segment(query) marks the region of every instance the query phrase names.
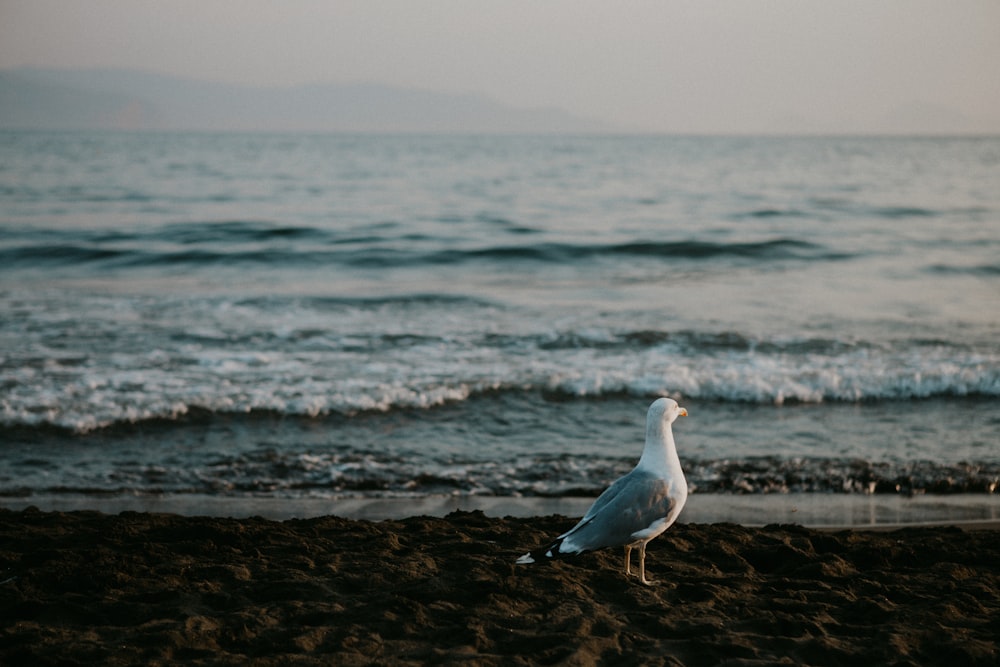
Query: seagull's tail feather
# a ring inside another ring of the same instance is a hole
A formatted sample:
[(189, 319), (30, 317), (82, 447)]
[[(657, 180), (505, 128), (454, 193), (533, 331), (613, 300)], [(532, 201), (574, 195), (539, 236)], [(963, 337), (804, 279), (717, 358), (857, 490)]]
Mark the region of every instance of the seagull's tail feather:
[(530, 564), (543, 561), (559, 559), (577, 555), (593, 549), (589, 546), (577, 543), (574, 536), (579, 530), (590, 523), (594, 519), (590, 518), (581, 522), (571, 530), (561, 535), (547, 545), (524, 554), (515, 562), (519, 564)]
[(516, 562), (519, 564), (530, 564), (552, 559), (557, 559), (562, 556), (563, 557), (567, 555), (560, 552), (560, 548), (563, 542), (564, 538), (560, 537), (547, 545), (531, 551), (521, 556)]
[(577, 555), (583, 551), (576, 549), (570, 549), (562, 550), (564, 542), (566, 536), (561, 536), (549, 544), (529, 552), (518, 558), (516, 564), (529, 564), (536, 563), (548, 560), (554, 560)]

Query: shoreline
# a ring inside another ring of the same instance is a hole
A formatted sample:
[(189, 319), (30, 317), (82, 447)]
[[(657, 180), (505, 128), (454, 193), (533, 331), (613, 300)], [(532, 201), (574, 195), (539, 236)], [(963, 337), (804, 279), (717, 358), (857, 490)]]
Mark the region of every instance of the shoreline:
[[(0, 498), (0, 508), (18, 511), (31, 507), (46, 511), (98, 511), (103, 513), (140, 512), (235, 518), (261, 517), (273, 520), (306, 519), (329, 516), (372, 521), (397, 520), (418, 516), (441, 517), (455, 511), (482, 511), (486, 516), (524, 518), (553, 515), (582, 517), (594, 499), (587, 497), (436, 496), (413, 498), (306, 498), (234, 497), (199, 495), (150, 495), (85, 496), (79, 495), (40, 495)], [(770, 524), (793, 524), (820, 529), (882, 530), (908, 526), (1000, 526), (1000, 494), (918, 495), (914, 496), (842, 494), (691, 494), (678, 522), (700, 524), (731, 523), (749, 527), (758, 527)]]

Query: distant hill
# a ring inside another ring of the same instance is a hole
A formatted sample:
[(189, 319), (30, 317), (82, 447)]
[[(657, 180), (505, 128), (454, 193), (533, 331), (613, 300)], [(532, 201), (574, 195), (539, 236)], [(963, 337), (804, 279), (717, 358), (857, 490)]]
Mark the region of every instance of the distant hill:
[(614, 127), (555, 108), (521, 109), (510, 107), (482, 95), (441, 93), (375, 84), (332, 84), (279, 87), (256, 87), (197, 81), (132, 70), (67, 70), (24, 68), (0, 71), (0, 129), (119, 129), (301, 131), (532, 133), (586, 133), (614, 131)]

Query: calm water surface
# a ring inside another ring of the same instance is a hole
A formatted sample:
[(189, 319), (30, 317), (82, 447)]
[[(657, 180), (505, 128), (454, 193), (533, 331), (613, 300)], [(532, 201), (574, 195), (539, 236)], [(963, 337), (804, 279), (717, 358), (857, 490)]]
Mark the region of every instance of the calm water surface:
[(634, 463), (640, 451), (646, 405), (658, 395), (676, 396), (692, 415), (675, 427), (682, 460), (697, 492), (884, 493), (994, 492), (1000, 465), (1000, 139), (370, 136), (214, 134), (0, 133), (0, 496), (146, 494), (311, 498), (460, 495), (564, 496), (593, 494)]

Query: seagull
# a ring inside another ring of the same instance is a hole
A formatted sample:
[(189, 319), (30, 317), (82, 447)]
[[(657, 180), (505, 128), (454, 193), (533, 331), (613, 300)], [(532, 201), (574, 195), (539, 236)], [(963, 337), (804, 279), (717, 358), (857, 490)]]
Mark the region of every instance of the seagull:
[(659, 398), (650, 405), (647, 415), (645, 446), (639, 461), (633, 470), (613, 483), (600, 495), (577, 525), (548, 544), (521, 556), (516, 562), (520, 564), (531, 564), (543, 559), (557, 559), (609, 547), (624, 546), (626, 576), (633, 576), (630, 562), (632, 549), (639, 548), (639, 580), (646, 585), (656, 584), (645, 575), (645, 552), (647, 543), (665, 531), (676, 520), (686, 501), (688, 489), (675, 446), (671, 425), (679, 416), (687, 416), (687, 411), (671, 398)]

